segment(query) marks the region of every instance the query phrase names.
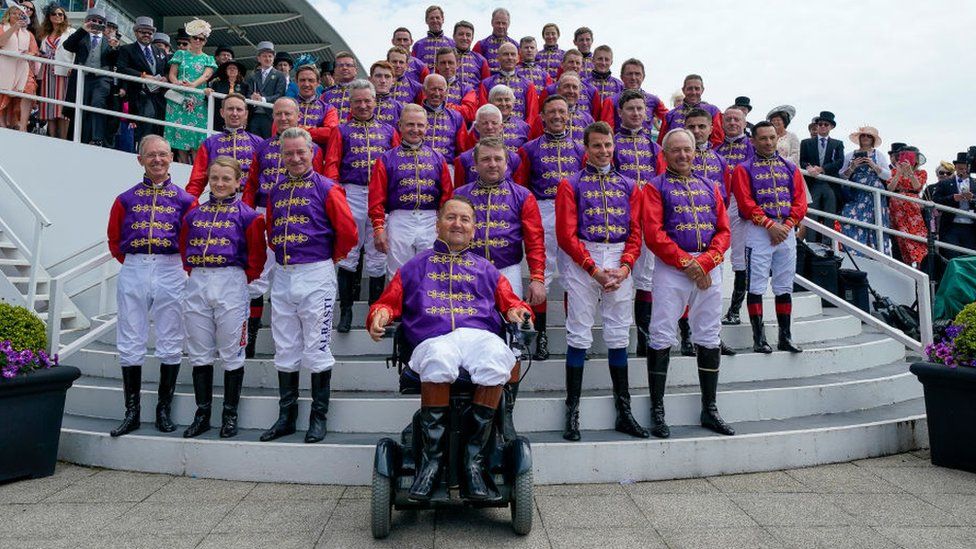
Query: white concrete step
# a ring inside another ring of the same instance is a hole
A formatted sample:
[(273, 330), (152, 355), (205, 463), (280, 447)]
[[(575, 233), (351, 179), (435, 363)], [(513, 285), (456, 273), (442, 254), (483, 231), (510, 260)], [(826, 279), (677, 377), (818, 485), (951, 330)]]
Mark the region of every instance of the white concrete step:
[[(798, 354), (777, 351), (770, 355), (743, 352), (734, 357), (722, 357), (722, 379), (726, 382), (751, 381), (803, 377), (854, 371), (904, 360), (905, 348), (894, 340), (871, 331), (843, 339), (804, 345), (805, 352)], [(396, 391), (398, 387), (397, 371), (387, 369), (383, 356), (378, 354), (366, 357), (339, 357), (334, 368), (333, 389), (339, 391)], [(115, 347), (97, 342), (80, 351), (68, 361), (88, 376), (112, 378), (121, 377)], [(522, 390), (561, 390), (565, 387), (564, 356), (554, 355), (550, 360), (533, 363), (523, 381)], [(245, 367), (245, 387), (277, 388), (277, 375), (271, 358), (247, 360)], [(672, 355), (669, 383), (676, 386), (697, 384), (696, 358)], [(596, 389), (610, 389), (606, 357), (588, 360), (584, 378), (584, 387)], [(631, 357), (630, 387), (638, 388), (648, 386), (643, 360)], [(148, 358), (143, 369), (143, 379), (150, 382), (158, 380), (158, 359)], [(191, 369), (184, 359), (179, 378), (181, 383), (191, 383)], [(222, 384), (221, 376), (216, 376), (215, 384)], [(307, 375), (303, 373), (302, 384), (307, 383)]]
[[(778, 380), (720, 384), (718, 401), (723, 417), (730, 422), (753, 421), (852, 411), (913, 399), (921, 396), (921, 387), (907, 369), (907, 363), (897, 362), (855, 372)], [(403, 418), (408, 417), (419, 407), (419, 396), (402, 396), (393, 392), (349, 392), (337, 391), (332, 394), (329, 416), (329, 431), (351, 433), (387, 433), (402, 428)], [(74, 415), (120, 420), (123, 407), (122, 385), (119, 379), (84, 377), (75, 382), (68, 394), (66, 412)], [(523, 432), (553, 431), (562, 428), (565, 395), (562, 391), (534, 392), (524, 391), (519, 394), (515, 413), (516, 427)], [(277, 417), (278, 394), (274, 389), (247, 388), (242, 394), (240, 408), (240, 426), (247, 429), (259, 429), (268, 427)], [(695, 425), (699, 422), (700, 394), (698, 385), (671, 387), (665, 399), (669, 422), (674, 425)], [(581, 425), (583, 429), (603, 429), (613, 425), (615, 414), (612, 394), (608, 391), (586, 391), (581, 402)], [(182, 426), (191, 423), (196, 409), (192, 385), (178, 385), (174, 400), (174, 420)], [(635, 390), (632, 394), (632, 405), (635, 417), (644, 425), (649, 421), (649, 398), (646, 390)], [(142, 390), (142, 409), (154, 410), (156, 399), (156, 383), (144, 383)], [(299, 428), (306, 429), (310, 399), (305, 391), (300, 401)], [(219, 424), (222, 397), (219, 387), (215, 394), (212, 424)]]
[[(729, 437), (716, 435), (696, 426), (675, 426), (671, 439), (636, 439), (611, 431), (583, 431), (583, 441), (574, 443), (563, 441), (558, 432), (529, 433), (533, 452), (534, 479), (537, 484), (636, 481), (681, 478), (782, 469), (865, 458), (910, 450), (925, 445), (927, 438), (922, 399), (851, 412), (732, 424), (739, 434)], [(261, 430), (244, 430), (234, 439), (219, 439), (215, 429), (196, 439), (182, 439), (180, 431), (162, 435), (147, 422), (135, 433), (112, 439), (107, 433), (117, 425), (117, 421), (65, 415), (58, 458), (70, 462), (110, 468), (232, 480), (368, 485), (372, 469), (374, 446), (381, 434), (331, 433), (319, 444), (302, 444), (303, 432), (268, 443), (257, 442)]]

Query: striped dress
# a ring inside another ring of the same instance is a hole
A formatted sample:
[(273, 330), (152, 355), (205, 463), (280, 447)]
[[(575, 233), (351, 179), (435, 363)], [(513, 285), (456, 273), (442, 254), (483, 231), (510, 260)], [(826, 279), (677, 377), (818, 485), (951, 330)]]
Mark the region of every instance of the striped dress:
[[(61, 100), (65, 100), (67, 84), (67, 76), (60, 76), (55, 74), (54, 65), (42, 64), (40, 73), (38, 77), (39, 89), (39, 95), (46, 98)], [(48, 59), (54, 59), (59, 44), (69, 34), (65, 33), (59, 36), (50, 35), (41, 40), (40, 55)], [(45, 121), (55, 120), (63, 117), (62, 106), (53, 103), (39, 102), (39, 119)]]

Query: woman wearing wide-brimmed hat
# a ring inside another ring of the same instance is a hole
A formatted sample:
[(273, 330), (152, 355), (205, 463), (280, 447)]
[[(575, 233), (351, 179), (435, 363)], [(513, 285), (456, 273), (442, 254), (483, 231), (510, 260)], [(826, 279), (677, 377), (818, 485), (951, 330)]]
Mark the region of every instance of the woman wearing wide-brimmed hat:
[[(237, 93), (249, 98), (252, 91), (250, 85), (245, 80), (247, 69), (240, 61), (230, 60), (220, 65), (217, 70), (205, 93), (215, 92), (223, 94)], [(223, 99), (215, 99), (214, 112), (214, 129), (220, 131), (224, 129), (224, 120), (219, 114)]]
[[(915, 146), (905, 146), (898, 150), (894, 157), (893, 172), (887, 186), (889, 190), (918, 199), (920, 192), (927, 182), (927, 173), (919, 167), (925, 163), (925, 158)], [(889, 205), (892, 227), (897, 230), (926, 238), (928, 233), (920, 206), (916, 203), (895, 198), (889, 198)], [(927, 243), (900, 237), (895, 238), (900, 252), (901, 261), (910, 265), (921, 265), (927, 253)]]
[(799, 165), (800, 153), (800, 140), (793, 132), (787, 131), (787, 128), (795, 116), (796, 112), (794, 107), (790, 105), (781, 105), (771, 110), (767, 115), (766, 119), (772, 123), (776, 131), (778, 137), (777, 146), (777, 152), (783, 157), (793, 162), (794, 164)]
[[(168, 76), (170, 82), (193, 88), (203, 89), (212, 77), (217, 66), (214, 58), (202, 51), (211, 32), (211, 24), (199, 19), (193, 19), (185, 24), (185, 31), (189, 38), (189, 49), (176, 51), (168, 62), (170, 66)], [(204, 94), (187, 91), (167, 92), (167, 103), (166, 120), (200, 128), (207, 128), (207, 102)], [(190, 151), (195, 151), (207, 136), (205, 132), (178, 129), (167, 126), (164, 134), (177, 154), (177, 161), (191, 163)]]
[[(850, 140), (859, 147), (845, 156), (840, 172), (840, 176), (853, 182), (880, 189), (885, 189), (885, 181), (891, 178), (887, 156), (879, 147), (882, 141), (876, 128), (864, 125), (850, 135)], [(845, 203), (841, 213), (842, 216), (869, 223), (875, 223), (875, 213), (873, 193), (865, 190), (842, 186), (841, 191), (845, 199)], [(843, 223), (841, 232), (877, 250), (876, 233), (874, 229)], [(890, 226), (888, 210), (883, 199), (878, 223), (886, 227)], [(882, 252), (890, 255), (890, 239), (885, 235)]]

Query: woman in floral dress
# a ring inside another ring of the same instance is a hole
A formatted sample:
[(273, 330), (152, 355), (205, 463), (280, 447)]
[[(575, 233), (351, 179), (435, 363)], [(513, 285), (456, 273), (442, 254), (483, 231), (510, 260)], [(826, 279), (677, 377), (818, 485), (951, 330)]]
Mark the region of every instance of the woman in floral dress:
[[(849, 153), (845, 156), (840, 175), (853, 182), (880, 189), (885, 189), (884, 181), (890, 179), (891, 173), (887, 167), (888, 159), (884, 152), (877, 148), (882, 142), (875, 127), (865, 126), (850, 135), (851, 141), (858, 145), (858, 149)], [(867, 223), (875, 223), (874, 193), (868, 191), (841, 186), (846, 202), (840, 215)], [(875, 230), (842, 222), (842, 233), (877, 250)], [(876, 221), (885, 227), (889, 227), (889, 219), (886, 202), (882, 197), (881, 206), (881, 219)], [(890, 239), (885, 235), (882, 252), (890, 255)]]
[[(171, 83), (203, 90), (211, 78), (217, 66), (214, 57), (201, 52), (210, 33), (210, 24), (195, 18), (184, 26), (190, 37), (189, 49), (177, 51), (169, 61), (170, 66), (168, 78)], [(204, 94), (180, 90), (184, 100), (178, 103), (167, 98), (166, 121), (205, 129), (207, 125), (207, 102)], [(180, 162), (190, 163), (192, 154), (207, 136), (206, 132), (179, 129), (167, 126), (165, 130), (165, 137), (170, 143)]]
[[(921, 155), (915, 147), (905, 147), (897, 154), (895, 168), (887, 186), (889, 190), (911, 197), (918, 198), (921, 190), (927, 182), (927, 172), (919, 169)], [(896, 230), (926, 238), (928, 232), (922, 214), (921, 207), (917, 203), (891, 198), (889, 204), (892, 226)], [(909, 265), (920, 265), (927, 254), (927, 243), (896, 236), (896, 240), (901, 256), (901, 261)]]

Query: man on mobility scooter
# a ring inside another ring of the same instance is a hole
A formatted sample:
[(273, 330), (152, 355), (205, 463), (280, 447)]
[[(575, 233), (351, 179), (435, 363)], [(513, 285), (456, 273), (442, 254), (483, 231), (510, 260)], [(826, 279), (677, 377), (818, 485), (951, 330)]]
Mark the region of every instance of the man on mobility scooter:
[(513, 292), (510, 283), (490, 261), (470, 251), (475, 229), (475, 211), (470, 199), (455, 196), (440, 207), (436, 223), (437, 239), (433, 248), (419, 253), (400, 268), (378, 301), (372, 305), (367, 321), (371, 337), (378, 341), (384, 336), (386, 326), (399, 317), (407, 343), (414, 347), (409, 366), (421, 379), (421, 407), (419, 429), (414, 435), (423, 448), (408, 498), (420, 502), (429, 501), (438, 487), (445, 461), (451, 386), (462, 367), (469, 373), (474, 389), (472, 403), (464, 423), (460, 485), (462, 498), (473, 501), (495, 501), (501, 496), (486, 467), (488, 455), (494, 448), (492, 425), (502, 392), (516, 361), (514, 353), (500, 336), (503, 318), (516, 324), (531, 316), (531, 308)]

